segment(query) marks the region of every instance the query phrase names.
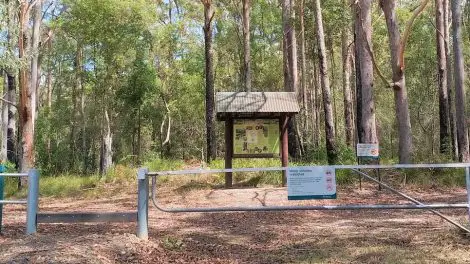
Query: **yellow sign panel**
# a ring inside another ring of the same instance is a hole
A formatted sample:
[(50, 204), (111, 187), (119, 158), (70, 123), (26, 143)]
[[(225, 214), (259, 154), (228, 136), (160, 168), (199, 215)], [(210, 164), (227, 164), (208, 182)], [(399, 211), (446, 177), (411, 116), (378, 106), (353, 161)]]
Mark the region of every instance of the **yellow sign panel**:
[(238, 155), (242, 154), (247, 155), (263, 155), (270, 154), (279, 155), (279, 140), (280, 136), (279, 131), (279, 120), (275, 119), (257, 119), (253, 120), (245, 119), (236, 119), (234, 122), (234, 154)]

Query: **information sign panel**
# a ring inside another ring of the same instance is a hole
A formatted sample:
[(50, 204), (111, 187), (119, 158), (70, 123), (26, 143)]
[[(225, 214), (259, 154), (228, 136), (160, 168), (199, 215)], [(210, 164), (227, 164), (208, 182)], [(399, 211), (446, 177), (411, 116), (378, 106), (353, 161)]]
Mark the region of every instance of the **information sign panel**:
[(251, 156), (273, 154), (279, 156), (279, 140), (280, 136), (279, 131), (279, 119), (234, 119), (234, 131), (233, 135), (234, 143), (233, 153), (236, 155), (249, 155)]
[(366, 144), (361, 143), (357, 144), (357, 156), (360, 157), (371, 157), (378, 158), (379, 156), (379, 145), (377, 144)]
[(328, 166), (317, 166), (313, 167), (292, 167), (288, 168), (287, 172), (288, 200), (326, 199), (336, 199), (336, 189), (335, 168)]

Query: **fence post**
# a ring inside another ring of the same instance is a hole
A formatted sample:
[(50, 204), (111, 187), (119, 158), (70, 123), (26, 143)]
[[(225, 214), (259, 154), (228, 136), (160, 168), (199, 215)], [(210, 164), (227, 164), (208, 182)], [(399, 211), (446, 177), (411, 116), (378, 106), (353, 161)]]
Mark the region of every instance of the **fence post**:
[(28, 173), (28, 184), (27, 205), (26, 234), (28, 235), (36, 233), (37, 223), (38, 198), (39, 188), (39, 173), (37, 169), (31, 169)]
[(148, 240), (148, 211), (149, 189), (149, 180), (147, 176), (148, 168), (139, 168), (137, 175), (138, 183), (138, 206), (137, 219), (138, 223), (137, 232), (137, 236), (141, 239)]
[(466, 178), (467, 194), (467, 202), (469, 206), (468, 208), (469, 220), (470, 222), (470, 167), (466, 167), (465, 170)]

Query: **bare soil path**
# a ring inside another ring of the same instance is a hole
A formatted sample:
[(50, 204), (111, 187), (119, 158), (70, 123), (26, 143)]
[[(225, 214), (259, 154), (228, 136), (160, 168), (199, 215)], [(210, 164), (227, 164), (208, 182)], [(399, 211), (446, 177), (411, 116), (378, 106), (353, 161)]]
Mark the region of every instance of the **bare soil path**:
[[(150, 205), (149, 226), (149, 241), (142, 241), (135, 236), (136, 224), (40, 224), (36, 235), (24, 236), (25, 207), (5, 205), (3, 233), (0, 237), (0, 263), (470, 263), (470, 238), (463, 235), (455, 228), (436, 216), (424, 211), (296, 211), (292, 212), (200, 213), (171, 214), (160, 212)], [(167, 206), (292, 205), (287, 200), (285, 190), (276, 188), (253, 188), (249, 189), (215, 190), (190, 190), (182, 192), (174, 189), (164, 189), (159, 192), (159, 202)], [(40, 200), (40, 212), (79, 211), (133, 211), (136, 207), (135, 186), (129, 186), (129, 193), (121, 193), (105, 199), (64, 199), (44, 198)], [(333, 201), (318, 201), (294, 202), (298, 204), (351, 204), (407, 202), (386, 191), (377, 192), (375, 186), (368, 185), (362, 190), (352, 187), (338, 190), (339, 198)], [(466, 202), (466, 191), (461, 189), (422, 190), (415, 188), (404, 191), (425, 202)], [(468, 212), (464, 210), (441, 210), (462, 223), (468, 223)]]

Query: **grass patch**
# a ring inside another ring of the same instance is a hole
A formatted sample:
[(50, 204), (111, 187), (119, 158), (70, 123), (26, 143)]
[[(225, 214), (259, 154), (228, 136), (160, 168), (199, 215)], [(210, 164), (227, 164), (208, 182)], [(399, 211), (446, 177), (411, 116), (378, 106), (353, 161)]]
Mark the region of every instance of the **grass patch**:
[(50, 197), (64, 197), (77, 196), (84, 193), (82, 192), (90, 191), (97, 187), (100, 183), (100, 178), (95, 175), (90, 176), (70, 175), (62, 175), (54, 177), (42, 177), (40, 181), (40, 195)]
[[(61, 175), (59, 176), (40, 177), (39, 186), (39, 193), (41, 197), (70, 197), (77, 196), (85, 192), (90, 191), (97, 187), (100, 183), (100, 178), (95, 175), (88, 176), (72, 175)], [(27, 189), (25, 188), (18, 190), (17, 187), (17, 179), (9, 178), (6, 185), (5, 192), (5, 196), (8, 197), (25, 198), (27, 195)]]
[[(63, 174), (56, 176), (40, 176), (40, 195), (44, 197), (73, 197), (78, 196), (97, 197), (108, 196), (115, 192), (120, 192), (131, 184), (136, 184), (136, 168), (123, 165), (117, 165), (107, 174), (102, 176), (94, 175)], [(417, 185), (427, 187), (465, 187), (464, 169), (457, 169), (443, 168), (441, 169), (417, 169), (381, 170), (380, 174), (385, 181), (393, 186), (400, 185), (406, 180), (407, 184)], [(158, 178), (158, 184), (178, 188), (177, 191), (184, 192), (195, 189), (217, 188), (224, 185), (225, 178), (223, 173), (212, 173), (214, 174), (195, 175), (163, 176)], [(241, 172), (233, 173), (233, 187), (282, 186), (282, 171), (258, 171), (256, 172)], [(179, 160), (156, 159), (143, 164), (152, 171), (179, 170), (186, 168), (193, 168), (194, 164), (189, 163)], [(256, 168), (281, 167), (280, 160), (276, 159), (233, 159), (233, 168)], [(5, 197), (26, 197), (27, 189), (17, 191), (18, 178), (5, 177)], [(351, 170), (336, 170), (336, 181), (338, 185), (346, 185), (358, 183), (359, 176)], [(211, 162), (206, 169), (223, 169), (225, 164), (223, 159), (218, 159)], [(290, 162), (290, 166), (306, 166), (319, 165), (312, 162), (301, 161)], [(351, 154), (345, 149), (342, 156), (347, 157), (343, 161), (349, 161)], [(375, 177), (373, 170), (365, 170), (370, 175)], [(386, 164), (390, 161), (383, 160), (381, 164)]]
[[(93, 196), (98, 197), (103, 195), (107, 195), (107, 189), (109, 185), (116, 186), (120, 188), (128, 188), (130, 182), (136, 182), (136, 169), (120, 165), (116, 165), (108, 174), (102, 176), (94, 174), (92, 175), (65, 174), (54, 176), (43, 176), (41, 175), (39, 183), (39, 193), (41, 197), (64, 197), (87, 196)], [(18, 178), (6, 177), (5, 186), (5, 196), (23, 198), (27, 196), (27, 188), (17, 191), (17, 186)]]
[(405, 182), (407, 183), (425, 186), (456, 187), (463, 187), (466, 185), (465, 178), (465, 172), (463, 168), (451, 168), (436, 168), (432, 169), (402, 169), (397, 171), (402, 177)]

